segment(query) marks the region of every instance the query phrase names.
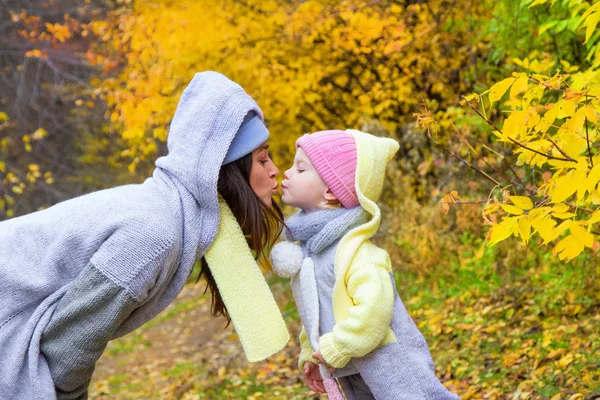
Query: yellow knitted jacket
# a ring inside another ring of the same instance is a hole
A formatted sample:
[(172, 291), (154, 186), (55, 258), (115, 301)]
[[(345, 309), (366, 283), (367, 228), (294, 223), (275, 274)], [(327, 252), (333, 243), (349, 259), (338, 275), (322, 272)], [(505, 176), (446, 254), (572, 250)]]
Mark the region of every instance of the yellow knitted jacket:
[[(372, 215), (368, 222), (353, 229), (343, 236), (336, 251), (334, 271), (336, 278), (332, 296), (334, 316), (336, 323), (332, 331), (322, 336), (319, 341), (320, 352), (327, 363), (336, 368), (344, 367), (351, 358), (364, 356), (379, 346), (396, 341), (396, 337), (390, 327), (394, 303), (394, 290), (390, 279), (391, 265), (388, 253), (374, 245), (369, 239), (377, 232), (381, 219), (380, 210), (376, 203), (383, 187), (386, 166), (400, 147), (397, 142), (388, 138), (381, 138), (355, 130), (346, 130), (355, 138), (357, 149), (356, 190), (360, 205)], [(305, 331), (300, 334), (301, 350), (299, 364), (301, 368), (306, 361), (315, 361), (312, 357), (312, 349)]]

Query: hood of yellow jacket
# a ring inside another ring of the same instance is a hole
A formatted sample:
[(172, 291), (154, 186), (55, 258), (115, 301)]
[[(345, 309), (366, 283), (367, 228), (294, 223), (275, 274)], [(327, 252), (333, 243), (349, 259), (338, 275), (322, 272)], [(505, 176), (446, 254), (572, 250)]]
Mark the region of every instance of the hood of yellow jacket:
[(355, 184), (356, 193), (360, 204), (371, 216), (368, 222), (349, 231), (341, 240), (336, 253), (336, 260), (335, 264), (336, 276), (340, 270), (346, 270), (359, 246), (366, 240), (370, 239), (378, 230), (381, 220), (381, 212), (377, 204), (383, 188), (387, 165), (393, 158), (399, 148), (398, 142), (390, 138), (378, 137), (361, 131), (349, 129), (345, 131), (352, 135), (356, 142), (357, 154), (357, 163)]

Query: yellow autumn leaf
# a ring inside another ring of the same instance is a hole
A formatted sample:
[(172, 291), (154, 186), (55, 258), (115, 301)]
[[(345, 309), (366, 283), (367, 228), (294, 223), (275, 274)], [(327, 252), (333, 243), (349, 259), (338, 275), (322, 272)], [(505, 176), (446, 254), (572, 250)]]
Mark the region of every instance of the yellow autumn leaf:
[(591, 198), (592, 204), (596, 205), (600, 205), (600, 191), (598, 190), (594, 190), (591, 194)]
[(519, 94), (527, 90), (529, 77), (526, 73), (520, 73), (516, 79), (514, 83), (511, 88), (509, 96), (512, 99), (516, 98)]
[(512, 205), (506, 204), (500, 204), (501, 208), (506, 212), (510, 214), (516, 215), (520, 215), (524, 213), (522, 209), (518, 207)]
[(521, 139), (519, 138), (526, 135), (527, 129), (526, 119), (527, 119), (527, 111), (515, 111), (510, 114), (509, 117), (505, 119), (503, 124), (502, 131), (505, 135), (514, 139)]
[(558, 365), (562, 368), (566, 368), (573, 360), (574, 359), (574, 355), (572, 354), (568, 354), (564, 356), (558, 361)]
[(484, 208), (484, 215), (488, 215), (498, 211), (500, 209), (500, 205), (497, 203), (492, 203), (494, 204), (490, 204)]
[(527, 244), (529, 239), (531, 235), (531, 224), (525, 217), (519, 219), (518, 224), (519, 230), (519, 234), (524, 243)]
[(538, 125), (535, 130), (542, 132), (546, 132), (553, 123), (558, 115), (559, 107), (556, 103), (547, 111), (545, 113), (538, 124)]
[(567, 176), (560, 177), (555, 180), (555, 186), (551, 195), (553, 203), (561, 203), (572, 195), (576, 192), (578, 188), (575, 184), (574, 179), (572, 176), (567, 175)]
[(594, 239), (593, 235), (591, 234), (585, 229), (581, 225), (573, 223), (570, 227), (570, 231), (573, 236), (580, 242), (585, 246), (590, 248), (593, 247)]
[(560, 241), (555, 247), (553, 251), (558, 254), (559, 259), (569, 261), (578, 256), (584, 249), (584, 245), (572, 235), (570, 235)]
[(511, 85), (515, 82), (515, 78), (507, 78), (493, 85), (489, 90), (488, 98), (489, 96), (490, 105), (499, 100), (506, 92)]
[(553, 360), (565, 354), (567, 350), (563, 348), (555, 350), (554, 350), (549, 353), (545, 358), (545, 359), (549, 360)]
[(0, 123), (4, 122), (4, 121), (8, 120), (8, 115), (4, 112), (0, 112)]
[(574, 115), (576, 111), (576, 103), (570, 100), (561, 100), (561, 101), (557, 103), (558, 111), (556, 117), (558, 119), (563, 119), (567, 117), (570, 117)]
[(597, 186), (599, 182), (600, 184), (600, 165), (595, 165), (591, 170), (587, 176), (586, 190), (591, 193)]
[(491, 233), (489, 245), (493, 245), (497, 243), (506, 239), (512, 235), (517, 222), (514, 217), (506, 217), (498, 224), (492, 226), (492, 231)]
[(48, 135), (48, 133), (45, 129), (41, 128), (40, 128), (36, 130), (31, 136), (32, 139), (37, 141), (42, 139)]
[(512, 353), (508, 353), (503, 356), (503, 363), (505, 367), (510, 367), (517, 363), (519, 360), (521, 356), (520, 354)]
[(592, 225), (600, 221), (600, 210), (596, 210), (592, 215), (587, 221), (585, 221), (587, 225)]
[(531, 222), (532, 226), (536, 231), (544, 240), (545, 244), (555, 239), (556, 223), (557, 222), (552, 219), (540, 219)]
[(588, 105), (586, 105), (581, 108), (583, 114), (588, 121), (594, 124), (598, 122), (597, 112), (596, 112)]
[[(545, 206), (543, 207), (539, 207), (532, 210), (528, 213), (530, 221), (533, 221), (537, 219), (541, 219), (548, 215), (552, 210), (553, 212), (553, 208)], [(563, 211), (569, 210), (568, 209), (568, 208), (564, 210)], [(569, 206), (564, 205), (567, 207)]]
[(516, 206), (524, 210), (530, 210), (533, 208), (533, 204), (532, 200), (528, 197), (524, 196), (509, 196), (510, 201)]
[(569, 212), (556, 212), (552, 213), (552, 216), (559, 219), (566, 219), (574, 217), (576, 214)]
[(566, 204), (558, 204), (552, 207), (552, 212), (555, 213), (564, 213), (568, 211), (569, 211), (569, 206)]

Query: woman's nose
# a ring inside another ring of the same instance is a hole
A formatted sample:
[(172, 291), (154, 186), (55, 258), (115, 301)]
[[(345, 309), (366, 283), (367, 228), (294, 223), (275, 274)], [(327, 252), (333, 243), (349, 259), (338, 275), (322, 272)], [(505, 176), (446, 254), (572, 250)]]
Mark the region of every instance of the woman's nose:
[(279, 170), (274, 163), (272, 163), (271, 176), (273, 178), (277, 177), (278, 176), (280, 172)]

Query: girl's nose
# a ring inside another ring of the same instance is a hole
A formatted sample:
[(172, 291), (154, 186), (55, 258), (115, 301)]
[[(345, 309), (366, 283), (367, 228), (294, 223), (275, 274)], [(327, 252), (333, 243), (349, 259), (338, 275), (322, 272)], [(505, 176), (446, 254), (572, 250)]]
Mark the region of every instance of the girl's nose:
[(285, 171), (284, 174), (284, 178), (289, 180), (289, 171), (292, 169), (289, 169)]

